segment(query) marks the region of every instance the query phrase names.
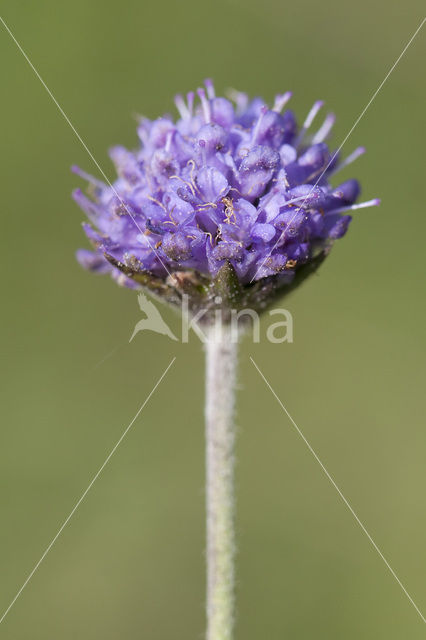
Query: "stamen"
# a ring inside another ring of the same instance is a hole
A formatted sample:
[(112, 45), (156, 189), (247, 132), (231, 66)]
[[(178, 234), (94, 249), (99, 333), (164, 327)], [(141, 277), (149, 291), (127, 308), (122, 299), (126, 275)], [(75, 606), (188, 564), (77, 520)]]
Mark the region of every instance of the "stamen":
[(312, 144), (317, 144), (322, 142), (326, 139), (334, 125), (336, 118), (334, 113), (328, 113), (322, 125), (312, 139)]
[(359, 157), (364, 154), (366, 150), (365, 147), (359, 147), (356, 149), (334, 169), (333, 173), (336, 173), (353, 162)]
[(342, 213), (347, 211), (351, 211), (359, 209), (367, 208), (373, 206), (377, 206), (381, 203), (380, 199), (377, 199), (377, 198), (372, 200), (361, 203), (356, 204), (349, 206), (339, 208), (331, 211), (330, 213)]
[(185, 180), (180, 176), (176, 175), (173, 175), (168, 178), (170, 179), (175, 179), (179, 180), (183, 183), (189, 187), (193, 195), (195, 196), (195, 193), (193, 185)]
[(141, 124), (138, 128), (138, 135), (143, 145), (143, 146), (147, 146), (149, 142), (149, 137), (148, 133), (145, 128), (143, 123), (141, 123)]
[(87, 173), (74, 164), (71, 168), (71, 171), (87, 181), (93, 185), (100, 188), (104, 189), (106, 186), (103, 182), (97, 179), (91, 175)]
[(297, 260), (293, 259), (288, 259), (285, 265), (285, 268), (288, 269), (294, 268), (297, 264)]
[(230, 191), (234, 191), (241, 197), (243, 197), (243, 195), (237, 188), (233, 187), (232, 186), (229, 190), (230, 193)]
[(197, 211), (200, 211), (204, 209), (205, 208), (217, 208), (217, 204), (213, 202), (206, 202), (208, 203), (204, 203), (197, 206)]
[(322, 101), (316, 101), (313, 106), (309, 112), (300, 130), (300, 132), (294, 145), (297, 148), (302, 142), (306, 132), (310, 127), (319, 111), (325, 103)]
[(259, 181), (257, 182), (252, 184), (252, 185), (247, 193), (247, 195), (251, 195), (251, 194), (255, 188), (260, 187), (258, 186), (263, 187), (266, 183), (263, 181)]
[(176, 107), (178, 110), (180, 115), (183, 120), (189, 119), (190, 116), (190, 112), (182, 96), (182, 95), (179, 94), (175, 96), (174, 100)]
[[(234, 208), (234, 204), (232, 198), (228, 197), (223, 197), (221, 200), (224, 206), (224, 210), (225, 218), (224, 222), (228, 224), (236, 224), (236, 216)], [(234, 220), (233, 222), (231, 219), (232, 217)]]
[(170, 131), (167, 135), (165, 147), (165, 150), (167, 153), (170, 152), (170, 151), (172, 140), (174, 136), (175, 131), (173, 130), (174, 131)]
[(236, 105), (238, 113), (243, 112), (247, 108), (249, 100), (247, 94), (238, 91), (234, 89), (229, 89), (226, 93), (227, 95)]
[(266, 106), (262, 106), (260, 112), (258, 119), (253, 129), (251, 139), (251, 143), (253, 146), (256, 142), (257, 137), (263, 119), (265, 115), (268, 111), (268, 107)]
[(151, 196), (147, 196), (147, 198), (151, 201), (155, 203), (159, 206), (167, 213), (167, 210), (163, 203), (162, 203), (157, 199)]
[(322, 101), (316, 101), (307, 116), (302, 128), (306, 131), (308, 129), (309, 129), (314, 119), (324, 104), (324, 102)]
[(215, 98), (215, 91), (213, 81), (209, 78), (204, 81), (205, 86), (206, 86), (208, 98), (211, 100)]
[(304, 201), (308, 200), (308, 199), (311, 194), (309, 193), (306, 195), (297, 197), (287, 201), (283, 204), (283, 206), (287, 206), (295, 203), (300, 201)]
[(211, 113), (210, 104), (207, 98), (206, 97), (204, 89), (200, 88), (198, 90), (197, 88), (197, 93), (200, 99), (202, 106), (205, 123), (207, 124), (211, 122)]
[(193, 114), (193, 112), (194, 96), (195, 98), (194, 92), (189, 92), (187, 95), (188, 110), (191, 118)]
[(200, 139), (198, 144), (201, 152), (201, 157), (203, 166), (206, 166), (207, 164), (206, 142), (204, 139)]
[(283, 94), (279, 94), (275, 97), (275, 101), (272, 110), (276, 112), (280, 113), (285, 105), (290, 99), (292, 97), (292, 93), (291, 91), (287, 91), (287, 92)]
[(196, 169), (196, 164), (194, 160), (193, 159), (189, 159), (186, 165), (191, 167), (190, 172), (190, 181), (192, 185), (193, 183), (194, 188), (196, 188), (196, 186), (194, 178), (194, 172)]

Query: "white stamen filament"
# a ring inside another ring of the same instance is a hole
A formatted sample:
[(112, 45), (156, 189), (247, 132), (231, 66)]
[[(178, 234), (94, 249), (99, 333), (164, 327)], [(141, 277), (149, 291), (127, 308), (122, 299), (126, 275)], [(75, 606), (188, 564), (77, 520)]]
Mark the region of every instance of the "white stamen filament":
[(170, 131), (167, 135), (166, 141), (165, 148), (166, 153), (170, 152), (171, 145), (172, 141), (175, 131), (173, 130), (174, 131)]
[(312, 192), (306, 195), (291, 199), (291, 200), (285, 202), (284, 205), (285, 206), (301, 201), (305, 201), (309, 199), (312, 194)]
[(324, 104), (324, 102), (322, 101), (316, 101), (307, 116), (303, 125), (303, 129), (308, 130), (313, 122), (316, 116)]
[(366, 208), (373, 206), (378, 206), (380, 203), (380, 199), (372, 199), (374, 200), (367, 201), (360, 203), (352, 205), (339, 208), (332, 211), (329, 213), (343, 213), (343, 212), (356, 210)]
[(174, 100), (176, 107), (178, 110), (180, 115), (183, 120), (189, 119), (190, 115), (190, 113), (188, 107), (187, 107), (183, 98), (181, 95), (176, 95)]
[(191, 118), (193, 114), (194, 95), (194, 92), (189, 92), (187, 95), (188, 110)]
[(207, 124), (211, 122), (211, 110), (209, 101), (206, 96), (205, 93), (204, 89), (201, 88), (197, 90), (197, 93), (200, 99), (202, 107), (205, 123)]
[(107, 188), (107, 185), (105, 184), (101, 181), (86, 172), (75, 165), (73, 165), (71, 169), (73, 173), (74, 173), (97, 187), (103, 189)]
[(280, 113), (285, 105), (290, 99), (292, 96), (292, 92), (290, 91), (285, 92), (287, 93), (276, 95), (275, 100), (272, 110), (276, 112)]
[(247, 107), (249, 100), (247, 94), (238, 91), (234, 89), (229, 89), (227, 92), (227, 96), (235, 103), (237, 108), (237, 112), (240, 113), (244, 111)]
[(314, 103), (314, 104), (308, 114), (301, 128), (298, 136), (294, 146), (297, 147), (301, 144), (304, 138), (306, 132), (310, 127), (319, 111), (325, 103), (322, 101), (318, 101)]
[(364, 154), (366, 150), (365, 149), (364, 147), (359, 147), (346, 158), (339, 164), (338, 164), (336, 168), (332, 170), (332, 173), (336, 173), (345, 167), (349, 165), (354, 162), (357, 158)]
[(213, 82), (211, 79), (207, 79), (205, 80), (205, 84), (207, 91), (207, 95), (210, 100), (214, 99), (215, 97), (215, 91)]
[(336, 118), (334, 113), (328, 113), (322, 125), (312, 139), (312, 144), (317, 144), (322, 142), (326, 139), (334, 125)]
[(260, 127), (262, 122), (265, 115), (268, 110), (267, 106), (262, 106), (259, 116), (254, 128), (253, 129), (251, 139), (251, 145), (254, 145), (256, 142)]

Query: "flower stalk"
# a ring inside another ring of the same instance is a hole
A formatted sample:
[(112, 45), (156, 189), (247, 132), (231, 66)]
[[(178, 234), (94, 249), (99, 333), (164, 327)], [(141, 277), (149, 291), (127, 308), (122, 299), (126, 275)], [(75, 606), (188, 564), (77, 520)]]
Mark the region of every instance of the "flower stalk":
[(207, 528), (207, 640), (232, 640), (234, 619), (235, 551), (235, 499), (234, 492), (235, 436), (234, 413), (237, 354), (237, 342), (228, 324), (217, 326), (209, 332), (206, 344), (206, 494)]
[(139, 146), (132, 152), (119, 145), (109, 152), (117, 170), (117, 179), (107, 185), (74, 166), (73, 170), (89, 183), (88, 196), (78, 189), (73, 197), (91, 222), (83, 225), (93, 250), (81, 249), (76, 254), (81, 265), (99, 274), (109, 273), (120, 285), (147, 291), (162, 301), (187, 313), (209, 327), (206, 348), (207, 372), (206, 392), (207, 540), (207, 640), (232, 640), (234, 617), (234, 558), (235, 554), (234, 511), (234, 459), (235, 429), (233, 418), (236, 374), (237, 340), (231, 328), (235, 316), (251, 317), (251, 313), (261, 313), (293, 290), (318, 269), (328, 255), (335, 241), (345, 235), (355, 210), (379, 204), (378, 199), (357, 203), (361, 185), (353, 178), (334, 186), (334, 176), (365, 152), (361, 146), (344, 159), (327, 144), (335, 118), (330, 112), (316, 131), (312, 128), (323, 101), (316, 101), (300, 125), (292, 111), (284, 108), (292, 93), (278, 94), (270, 109), (261, 98), (250, 99), (245, 93), (232, 92), (232, 101), (216, 95), (212, 80), (205, 80), (205, 87), (193, 92), (174, 98), (179, 117), (141, 118), (138, 127)]

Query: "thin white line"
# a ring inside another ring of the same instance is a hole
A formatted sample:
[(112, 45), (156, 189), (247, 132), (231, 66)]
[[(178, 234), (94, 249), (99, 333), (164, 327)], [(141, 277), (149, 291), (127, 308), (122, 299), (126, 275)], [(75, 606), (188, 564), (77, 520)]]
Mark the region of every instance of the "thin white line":
[[(64, 111), (43, 79), (19, 43), (2, 17), (0, 15), (0, 20), (4, 27), (35, 74), (60, 112), (91, 159), (117, 198), (124, 207), (135, 225), (142, 235), (143, 231), (140, 227), (124, 201), (117, 192), (115, 188), (109, 180), (97, 161)], [(153, 247), (147, 235), (146, 238), (149, 245), (167, 272), (170, 277), (172, 275), (156, 250), (154, 246)]]
[(110, 351), (100, 360), (94, 365), (91, 371), (95, 370), (99, 367), (107, 360), (115, 354), (119, 348), (123, 346), (121, 343), (120, 345), (118, 345)]
[[(425, 17), (408, 42), (401, 53), (388, 72), (358, 117), (343, 141), (335, 152), (306, 197), (300, 206), (303, 207), (303, 205), (309, 197), (341, 150), (368, 109), (383, 87), (385, 83), (400, 61), (426, 21), (426, 17)], [(255, 279), (258, 273), (276, 247), (282, 236), (281, 234), (277, 241), (260, 266), (251, 280), (250, 283)], [(295, 213), (292, 219), (289, 221), (288, 226), (289, 226), (297, 214)]]
[(1, 624), (23, 591), (45, 558), (80, 505), (113, 455), (142, 411), (173, 364), (177, 357), (174, 357), (169, 364), (133, 418), (111, 451), (72, 510), (42, 555), (9, 605), (3, 614), (0, 619)]
[(352, 507), (339, 488), (334, 480), (321, 461), (317, 454), (293, 419), (268, 381), (252, 357), (250, 356), (251, 361), (289, 419), (299, 435), (305, 443), (311, 453), (319, 464), (328, 479), (336, 490), (343, 501), (383, 561), (392, 575), (399, 585), (421, 618), (424, 623), (426, 623), (425, 618), (405, 587), (400, 580), (381, 551)]

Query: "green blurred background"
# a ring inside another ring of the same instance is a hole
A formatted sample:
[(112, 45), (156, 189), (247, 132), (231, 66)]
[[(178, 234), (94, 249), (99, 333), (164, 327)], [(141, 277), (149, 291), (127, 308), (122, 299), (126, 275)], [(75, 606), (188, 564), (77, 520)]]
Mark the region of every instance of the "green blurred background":
[[(74, 249), (86, 245), (80, 225), (83, 217), (69, 194), (81, 181), (68, 170), (73, 162), (96, 174), (91, 161), (4, 29), (0, 26), (2, 76), (0, 173), (2, 181), (1, 447), (0, 610), (6, 607), (173, 356), (176, 362), (85, 500), (0, 627), (4, 640), (198, 639), (204, 636), (203, 355), (196, 338), (186, 346), (143, 332), (129, 345), (128, 338), (140, 315), (135, 294), (83, 271), (74, 261)], [(424, 639), (424, 624), (327, 479), (248, 359), (253, 356), (420, 608), (426, 610), (424, 387), (425, 383), (424, 206), (424, 82), (422, 78), (426, 33), (423, 29), (347, 142), (346, 153), (365, 143), (369, 152), (341, 177), (355, 175), (363, 182), (365, 199), (381, 196), (382, 207), (359, 212), (346, 238), (337, 244), (327, 264), (286, 303), (296, 320), (293, 345), (242, 345), (238, 399), (238, 639)], [(210, 75), (220, 92), (231, 86), (271, 99), (275, 92), (294, 90), (292, 105), (302, 119), (315, 99), (323, 98), (338, 115), (334, 143), (339, 144), (421, 21), (421, 1), (293, 2), (242, 0), (144, 2), (100, 0), (71, 2), (2, 0), (0, 12), (103, 168), (113, 177), (106, 149), (114, 143), (136, 145), (134, 112), (154, 117), (172, 109), (173, 94), (195, 88)], [(178, 332), (179, 318), (166, 309), (165, 317)]]

